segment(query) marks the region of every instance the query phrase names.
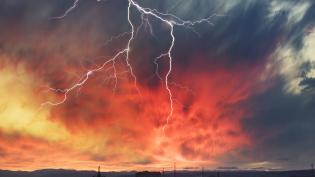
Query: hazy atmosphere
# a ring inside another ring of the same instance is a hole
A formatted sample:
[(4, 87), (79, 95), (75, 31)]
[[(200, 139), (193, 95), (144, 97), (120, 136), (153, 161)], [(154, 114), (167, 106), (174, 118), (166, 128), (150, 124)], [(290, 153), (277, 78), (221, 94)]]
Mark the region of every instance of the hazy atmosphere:
[(100, 164), (103, 171), (173, 170), (175, 162), (178, 170), (214, 169), (229, 170), (287, 170), (310, 169), (315, 160), (315, 1), (293, 0), (116, 0), (0, 0), (0, 169), (29, 171), (41, 169), (60, 169), (95, 170)]

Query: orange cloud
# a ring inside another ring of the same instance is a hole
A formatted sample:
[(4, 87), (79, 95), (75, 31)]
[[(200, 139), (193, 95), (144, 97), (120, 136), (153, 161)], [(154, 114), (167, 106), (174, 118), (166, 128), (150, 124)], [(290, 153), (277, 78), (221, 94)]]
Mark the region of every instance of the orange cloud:
[[(174, 97), (174, 113), (165, 130), (165, 136), (162, 130), (170, 109), (170, 105), (164, 84), (157, 81), (156, 85), (148, 87), (145, 81), (140, 80), (139, 87), (141, 91), (141, 96), (137, 91), (122, 58), (117, 63), (117, 72), (120, 73), (116, 90), (113, 92), (114, 80), (109, 78), (111, 72), (105, 71), (94, 73), (85, 85), (70, 93), (66, 102), (58, 106), (47, 106), (40, 110), (40, 104), (46, 101), (57, 101), (63, 98), (63, 94), (49, 91), (48, 87), (59, 88), (67, 88), (79, 79), (86, 70), (104, 61), (104, 57), (95, 57), (104, 54), (94, 47), (96, 43), (91, 36), (82, 37), (88, 41), (83, 44), (76, 36), (76, 30), (56, 43), (56, 37), (66, 30), (62, 28), (47, 34), (45, 39), (35, 34), (29, 43), (18, 47), (11, 45), (7, 48), (29, 51), (28, 55), (17, 56), (16, 52), (8, 56), (2, 56), (2, 62), (0, 84), (0, 93), (7, 96), (0, 100), (1, 109), (0, 114), (0, 162), (7, 165), (0, 167), (7, 169), (20, 169), (29, 170), (41, 168), (63, 168), (94, 169), (99, 163), (107, 170), (157, 169), (170, 167), (172, 163), (176, 160), (178, 168), (183, 168), (201, 166), (213, 166), (219, 163), (220, 156), (235, 149), (252, 144), (250, 140), (241, 127), (241, 120), (250, 112), (238, 104), (260, 90), (260, 85), (248, 78), (259, 78), (261, 71), (259, 67), (246, 68), (241, 66), (231, 69), (221, 65), (207, 68), (207, 64), (192, 65), (185, 69), (179, 67), (174, 70), (170, 86)], [(19, 57), (26, 57), (30, 62), (25, 62)]]

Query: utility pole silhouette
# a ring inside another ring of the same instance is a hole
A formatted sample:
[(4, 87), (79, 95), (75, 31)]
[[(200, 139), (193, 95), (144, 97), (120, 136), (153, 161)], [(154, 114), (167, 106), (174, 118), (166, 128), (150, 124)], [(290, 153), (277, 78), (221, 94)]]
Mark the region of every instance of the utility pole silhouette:
[(204, 168), (202, 166), (202, 168), (201, 171), (202, 169), (201, 176), (204, 177)]
[(220, 172), (217, 172), (217, 177), (220, 177)]
[(174, 162), (174, 164), (173, 169), (174, 167), (173, 172), (173, 177), (176, 177), (176, 162)]
[(98, 166), (98, 172), (97, 177), (101, 177), (100, 168), (100, 166)]
[(314, 172), (314, 164), (312, 162), (311, 167), (312, 177), (315, 177)]
[[(102, 177), (101, 175), (100, 166), (98, 166), (98, 171), (96, 177)], [(106, 176), (102, 176), (104, 177)], [(93, 175), (93, 177), (94, 177), (94, 176)]]

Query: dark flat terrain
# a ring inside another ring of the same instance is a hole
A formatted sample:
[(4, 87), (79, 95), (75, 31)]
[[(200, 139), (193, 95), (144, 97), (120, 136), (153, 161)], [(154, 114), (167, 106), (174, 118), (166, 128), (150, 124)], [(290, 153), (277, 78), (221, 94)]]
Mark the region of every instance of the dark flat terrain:
[[(222, 171), (218, 172), (214, 171), (210, 171), (204, 172), (204, 177), (262, 177), (313, 177), (311, 170), (301, 170), (297, 171)], [(16, 171), (0, 170), (0, 177), (92, 177), (96, 176), (96, 171), (79, 171), (73, 170), (51, 169), (46, 169), (44, 170), (39, 170), (30, 172), (20, 171)], [(136, 172), (104, 172), (101, 176), (112, 177), (134, 177)], [(176, 173), (176, 177), (202, 177), (201, 172), (196, 171), (192, 172), (186, 171), (180, 171)], [(173, 172), (167, 172), (161, 176), (164, 177), (173, 177)]]

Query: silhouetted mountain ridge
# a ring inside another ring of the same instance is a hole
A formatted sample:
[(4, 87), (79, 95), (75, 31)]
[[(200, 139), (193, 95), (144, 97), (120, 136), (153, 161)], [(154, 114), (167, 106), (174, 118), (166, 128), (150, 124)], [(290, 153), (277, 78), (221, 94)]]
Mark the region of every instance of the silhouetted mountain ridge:
[[(217, 171), (205, 171), (203, 174), (199, 171), (177, 171), (176, 177), (203, 177), (239, 177), (313, 177), (311, 170), (307, 170), (285, 171), (243, 171), (239, 170), (229, 171), (224, 171), (221, 170)], [(92, 177), (96, 176), (97, 172), (95, 171), (80, 171), (76, 170), (58, 169), (40, 169), (42, 170), (28, 171), (18, 171), (0, 170), (0, 177)], [(101, 172), (102, 176), (111, 177), (134, 177), (136, 172), (137, 171), (130, 171), (128, 172)], [(161, 177), (173, 177), (173, 172), (166, 172)]]

